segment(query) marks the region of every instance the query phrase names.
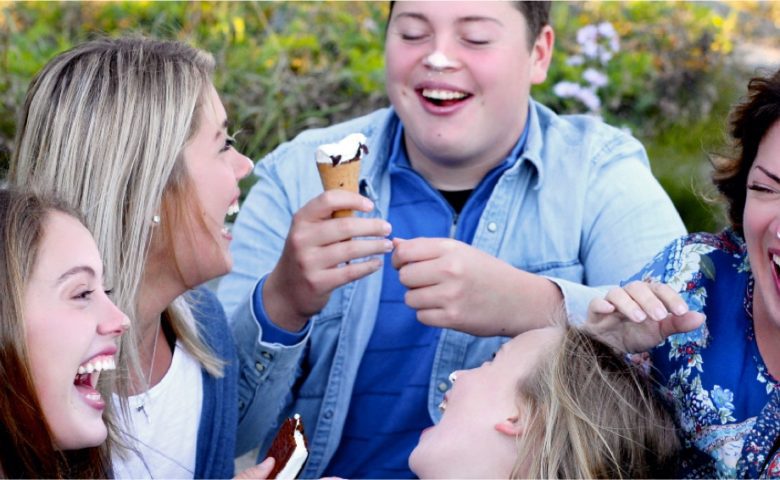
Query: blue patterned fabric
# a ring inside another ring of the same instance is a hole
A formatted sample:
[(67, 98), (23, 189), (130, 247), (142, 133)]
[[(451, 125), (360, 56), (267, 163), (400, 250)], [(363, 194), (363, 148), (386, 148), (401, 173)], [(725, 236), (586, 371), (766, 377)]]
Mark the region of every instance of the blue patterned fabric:
[(681, 476), (689, 478), (700, 477), (758, 478), (764, 476), (780, 477), (780, 458), (776, 449), (780, 431), (780, 391), (777, 380), (769, 374), (759, 352), (754, 333), (752, 315), (753, 281), (744, 240), (729, 228), (717, 235), (702, 233), (688, 235), (672, 243), (631, 280), (653, 280), (668, 284), (682, 295), (691, 309), (705, 314), (707, 319), (703, 326), (690, 333), (674, 335), (651, 351), (650, 358), (663, 395), (674, 404), (678, 426), (682, 432), (685, 451), (681, 456)]

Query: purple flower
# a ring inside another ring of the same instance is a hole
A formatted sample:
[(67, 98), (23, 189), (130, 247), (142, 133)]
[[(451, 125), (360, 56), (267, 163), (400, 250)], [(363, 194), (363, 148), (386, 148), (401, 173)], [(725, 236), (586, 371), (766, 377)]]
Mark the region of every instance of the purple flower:
[(567, 65), (574, 66), (579, 66), (584, 64), (585, 60), (583, 56), (581, 55), (573, 55), (569, 57), (568, 57), (565, 62)]

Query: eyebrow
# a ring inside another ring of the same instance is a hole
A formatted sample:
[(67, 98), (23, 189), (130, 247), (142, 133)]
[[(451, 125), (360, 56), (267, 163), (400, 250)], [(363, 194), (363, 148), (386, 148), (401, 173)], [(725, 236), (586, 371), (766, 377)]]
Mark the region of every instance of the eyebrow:
[(218, 139), (223, 132), (227, 132), (228, 127), (229, 123), (227, 119), (225, 119), (220, 127), (220, 130), (214, 135), (213, 139)]
[(96, 275), (95, 270), (88, 266), (76, 266), (71, 268), (62, 274), (56, 281), (55, 285), (58, 285), (62, 283), (70, 277), (79, 273), (85, 273), (93, 277), (97, 276)]
[[(492, 22), (497, 24), (503, 27), (503, 23), (498, 19), (490, 17), (475, 15), (470, 16), (462, 17), (456, 20), (457, 23), (488, 22)], [(403, 12), (398, 14), (395, 18), (399, 18), (404, 17), (412, 18), (430, 23), (427, 17), (421, 14), (413, 12)]]
[(766, 169), (763, 167), (757, 164), (756, 168), (760, 170), (766, 175), (777, 183), (780, 183), (780, 177), (770, 172)]

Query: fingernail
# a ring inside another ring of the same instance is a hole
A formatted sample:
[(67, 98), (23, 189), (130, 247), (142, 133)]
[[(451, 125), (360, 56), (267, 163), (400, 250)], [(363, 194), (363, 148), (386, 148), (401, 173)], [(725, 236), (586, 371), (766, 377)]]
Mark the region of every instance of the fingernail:
[(389, 223), (385, 222), (382, 227), (383, 232), (385, 236), (389, 235), (392, 231), (392, 225)]
[(374, 208), (374, 203), (369, 200), (364, 198), (363, 201), (364, 209), (368, 211), (373, 210)]
[(673, 309), (674, 314), (679, 316), (685, 314), (688, 310), (686, 305), (678, 304)]
[(653, 310), (652, 316), (657, 320), (661, 320), (667, 317), (668, 316), (668, 312), (665, 308), (661, 307), (658, 307)]
[(393, 245), (392, 241), (388, 240), (386, 240), (385, 242), (384, 240), (383, 247), (385, 252), (389, 252), (393, 250)]
[(639, 309), (636, 309), (632, 311), (632, 316), (635, 320), (640, 322), (646, 320), (647, 316), (644, 311), (643, 311)]

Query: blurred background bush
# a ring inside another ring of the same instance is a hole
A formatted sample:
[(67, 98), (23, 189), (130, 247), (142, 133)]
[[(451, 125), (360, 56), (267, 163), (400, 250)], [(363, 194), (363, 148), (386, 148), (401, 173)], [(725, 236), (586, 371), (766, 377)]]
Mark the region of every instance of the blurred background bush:
[[(218, 64), (215, 82), (238, 134), (239, 148), (255, 160), (304, 129), (326, 125), (367, 112), (387, 103), (384, 92), (383, 41), (388, 2), (10, 2), (0, 0), (0, 170), (5, 170), (11, 152), (17, 113), (30, 80), (50, 57), (82, 41), (101, 35), (143, 34), (184, 41), (215, 54)], [(588, 113), (600, 116), (613, 125), (629, 130), (647, 146), (654, 172), (670, 194), (690, 230), (714, 230), (725, 223), (720, 210), (710, 202), (708, 154), (723, 151), (728, 108), (744, 93), (747, 79), (758, 71), (768, 72), (780, 65), (780, 56), (774, 47), (780, 32), (780, 4), (774, 2), (742, 1), (734, 2), (555, 2), (552, 21), (557, 33), (556, 51), (548, 81), (534, 89), (533, 96), (562, 113)], [(252, 182), (249, 178), (243, 186), (245, 192)]]

